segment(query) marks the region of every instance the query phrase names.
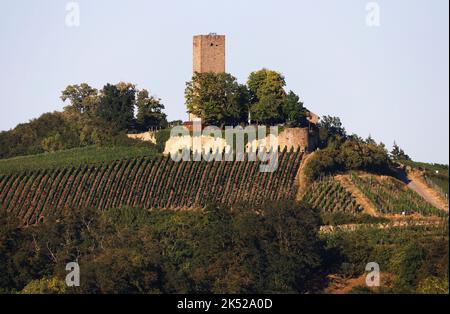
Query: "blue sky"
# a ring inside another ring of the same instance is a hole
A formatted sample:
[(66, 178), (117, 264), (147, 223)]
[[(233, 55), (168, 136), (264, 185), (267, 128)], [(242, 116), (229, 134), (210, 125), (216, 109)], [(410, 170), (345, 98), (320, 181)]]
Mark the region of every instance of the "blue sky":
[(184, 88), (192, 73), (192, 35), (214, 32), (227, 35), (227, 70), (244, 83), (250, 72), (265, 67), (282, 72), (286, 77), (288, 88), (298, 93), (309, 109), (320, 115), (328, 114), (339, 116), (349, 132), (383, 141), (390, 149), (395, 139), (415, 160), (449, 163), (449, 2), (445, 0), (379, 0), (380, 14), (380, 27), (366, 26), (366, 1), (360, 0), (291, 0), (177, 0), (154, 1), (122, 0), (80, 0), (80, 27), (66, 27), (66, 0), (2, 0), (0, 4), (0, 130), (6, 130), (48, 111), (60, 110), (64, 107), (58, 96), (67, 85), (85, 82), (98, 88), (109, 82), (129, 81), (163, 99), (169, 119), (187, 119), (184, 104)]

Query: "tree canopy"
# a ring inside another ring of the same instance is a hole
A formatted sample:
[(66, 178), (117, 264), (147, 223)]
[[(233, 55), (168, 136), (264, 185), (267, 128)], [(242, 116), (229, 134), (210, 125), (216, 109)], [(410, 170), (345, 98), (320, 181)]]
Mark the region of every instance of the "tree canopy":
[(185, 98), (188, 111), (201, 119), (206, 123), (220, 126), (227, 125), (235, 125), (248, 122), (249, 119), (258, 124), (274, 125), (284, 123), (291, 127), (307, 127), (307, 118), (308, 111), (300, 100), (299, 96), (292, 91), (288, 93), (284, 90), (286, 84), (284, 76), (277, 72), (265, 68), (251, 73), (246, 85), (239, 84), (234, 76), (227, 73), (195, 73), (191, 81), (186, 83)]
[(283, 112), (282, 108), (286, 95), (284, 88), (286, 84), (284, 76), (277, 72), (267, 69), (263, 69), (252, 73), (251, 73), (247, 82), (250, 93), (250, 106), (252, 120), (254, 120), (259, 123), (268, 124), (275, 124), (283, 121)]
[(247, 102), (248, 94), (245, 86), (239, 84), (234, 76), (227, 73), (195, 73), (191, 81), (186, 83), (185, 97), (187, 107), (189, 112), (202, 119), (205, 123), (217, 125), (234, 125), (245, 121), (248, 111)]
[(394, 160), (411, 160), (411, 159), (404, 151), (404, 150), (399, 147), (395, 141), (394, 140), (393, 148), (390, 153), (391, 155)]

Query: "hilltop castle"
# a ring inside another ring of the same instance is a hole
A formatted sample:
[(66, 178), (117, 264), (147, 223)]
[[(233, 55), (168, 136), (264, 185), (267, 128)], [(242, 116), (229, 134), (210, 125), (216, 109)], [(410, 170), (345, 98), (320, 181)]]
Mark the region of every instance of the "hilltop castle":
[[(218, 73), (222, 73), (226, 71), (225, 62), (226, 51), (225, 50), (225, 35), (219, 35), (215, 33), (211, 33), (207, 35), (197, 35), (193, 36), (193, 73), (205, 73), (209, 72)], [(280, 148), (284, 148), (284, 146), (297, 148), (300, 147), (305, 150), (314, 150), (317, 146), (318, 142), (317, 125), (319, 119), (317, 115), (311, 112), (310, 111), (308, 119), (310, 126), (306, 128), (286, 128), (283, 132), (279, 134), (278, 139)], [(190, 129), (193, 120), (198, 119), (193, 113), (188, 113), (190, 121), (184, 124)]]

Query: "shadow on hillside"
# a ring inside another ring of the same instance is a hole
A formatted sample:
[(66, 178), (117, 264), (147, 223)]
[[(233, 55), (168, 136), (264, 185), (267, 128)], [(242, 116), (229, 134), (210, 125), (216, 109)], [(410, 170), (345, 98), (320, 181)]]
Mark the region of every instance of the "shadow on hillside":
[(394, 170), (395, 176), (396, 178), (406, 184), (408, 184), (412, 181), (410, 180), (409, 180), (406, 173), (406, 169), (403, 167), (398, 167)]

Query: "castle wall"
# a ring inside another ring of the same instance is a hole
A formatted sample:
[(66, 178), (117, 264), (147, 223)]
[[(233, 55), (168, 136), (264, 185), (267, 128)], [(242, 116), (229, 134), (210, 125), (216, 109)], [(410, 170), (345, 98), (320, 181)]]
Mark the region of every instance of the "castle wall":
[(281, 150), (286, 146), (288, 150), (292, 147), (296, 150), (299, 146), (303, 150), (310, 151), (314, 150), (318, 144), (318, 136), (317, 132), (312, 131), (308, 128), (286, 128), (279, 134), (278, 138), (278, 142)]
[[(295, 151), (299, 148), (303, 151), (312, 151), (318, 146), (318, 134), (314, 131), (310, 132), (309, 128), (285, 128), (278, 136), (278, 145), (282, 151), (286, 147), (288, 151), (293, 147)], [(166, 155), (170, 153), (173, 154), (186, 147), (193, 147), (193, 142), (192, 138), (189, 134), (188, 136), (170, 138), (166, 143), (164, 153)], [(208, 136), (201, 136), (201, 144), (202, 150), (209, 151), (211, 148), (213, 152), (217, 150), (222, 151), (228, 147), (224, 138), (216, 138)], [(270, 134), (267, 137), (259, 140), (255, 140), (246, 144), (246, 151), (255, 150), (259, 147), (264, 146), (269, 150), (273, 142)]]

